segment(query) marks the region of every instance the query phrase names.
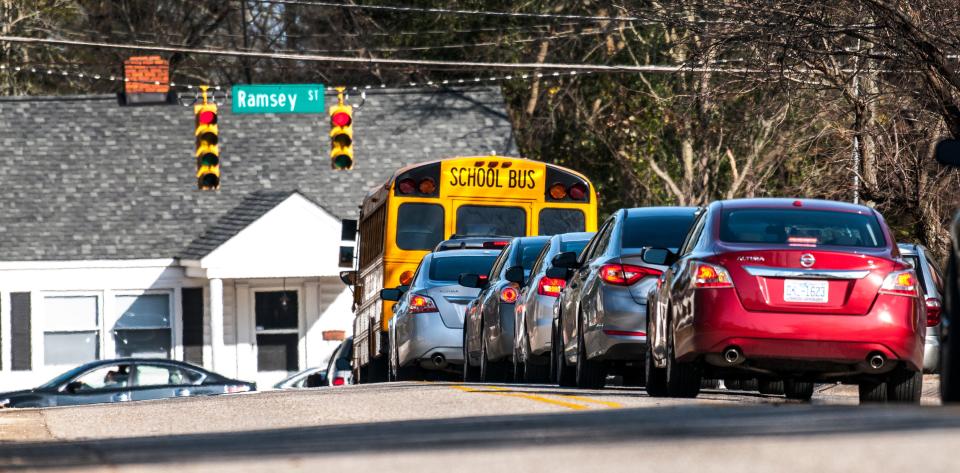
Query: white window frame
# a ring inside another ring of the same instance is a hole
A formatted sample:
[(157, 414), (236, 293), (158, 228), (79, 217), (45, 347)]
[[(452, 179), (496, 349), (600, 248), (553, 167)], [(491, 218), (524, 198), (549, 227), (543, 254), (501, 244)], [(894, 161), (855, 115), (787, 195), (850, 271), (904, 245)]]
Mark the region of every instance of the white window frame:
[(96, 316), (97, 324), (96, 329), (98, 340), (98, 351), (96, 360), (103, 359), (103, 355), (107, 351), (104, 334), (104, 318), (105, 310), (104, 303), (106, 299), (104, 291), (38, 291), (37, 295), (40, 302), (38, 311), (34, 313), (40, 316), (32, 316), (33, 334), (32, 346), (37, 348), (32, 353), (33, 369), (44, 368), (72, 368), (77, 364), (63, 365), (47, 365), (45, 360), (46, 342), (45, 335), (49, 332), (63, 332), (59, 331), (47, 330), (46, 304), (47, 298), (84, 297), (95, 297), (97, 302), (97, 312)]
[[(103, 324), (103, 337), (109, 340), (109, 346), (112, 357), (116, 357), (116, 345), (113, 338), (113, 327), (122, 315), (119, 311), (119, 306), (116, 302), (117, 297), (137, 297), (145, 295), (166, 295), (168, 299), (168, 315), (170, 335), (169, 351), (167, 353), (167, 359), (174, 359), (178, 352), (177, 339), (176, 333), (179, 328), (179, 323), (176, 310), (175, 293), (175, 289), (150, 289), (148, 290), (119, 290), (109, 291), (108, 296), (110, 298), (111, 314), (109, 324)], [(110, 327), (109, 331), (106, 329), (107, 325)]]
[[(253, 360), (258, 363), (259, 357), (259, 346), (257, 342), (257, 336), (261, 334), (267, 335), (272, 334), (297, 334), (298, 340), (297, 346), (298, 352), (298, 370), (303, 370), (306, 363), (305, 330), (305, 317), (304, 296), (305, 292), (302, 284), (289, 285), (283, 286), (259, 286), (250, 288), (250, 328), (253, 338), (252, 343), (255, 348)], [(298, 310), (297, 319), (297, 329), (274, 329), (258, 330), (256, 323), (256, 293), (283, 292), (296, 292)], [(257, 365), (256, 372), (263, 372)]]

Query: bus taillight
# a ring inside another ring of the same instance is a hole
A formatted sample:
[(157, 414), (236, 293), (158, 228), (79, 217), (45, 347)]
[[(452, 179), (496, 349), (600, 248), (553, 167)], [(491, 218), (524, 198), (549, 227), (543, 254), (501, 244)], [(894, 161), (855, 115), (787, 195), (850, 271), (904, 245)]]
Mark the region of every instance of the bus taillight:
[(585, 200), (587, 190), (585, 185), (581, 183), (577, 183), (570, 186), (568, 193), (571, 199), (579, 201)]
[(552, 199), (556, 200), (560, 200), (564, 199), (567, 195), (567, 191), (565, 187), (562, 183), (554, 183), (549, 190), (549, 194)]
[(419, 182), (418, 189), (421, 194), (433, 194), (436, 190), (436, 183), (433, 179), (428, 177), (423, 179)]
[(397, 188), (400, 194), (411, 194), (415, 191), (416, 187), (414, 179), (406, 178), (408, 179), (403, 179), (397, 184)]

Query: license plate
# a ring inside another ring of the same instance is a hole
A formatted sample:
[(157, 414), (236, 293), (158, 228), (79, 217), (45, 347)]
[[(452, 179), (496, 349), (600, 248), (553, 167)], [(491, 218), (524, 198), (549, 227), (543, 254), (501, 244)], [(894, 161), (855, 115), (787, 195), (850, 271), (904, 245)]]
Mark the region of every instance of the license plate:
[(784, 302), (790, 302), (813, 303), (828, 303), (828, 295), (829, 281), (795, 280), (788, 279), (784, 281)]

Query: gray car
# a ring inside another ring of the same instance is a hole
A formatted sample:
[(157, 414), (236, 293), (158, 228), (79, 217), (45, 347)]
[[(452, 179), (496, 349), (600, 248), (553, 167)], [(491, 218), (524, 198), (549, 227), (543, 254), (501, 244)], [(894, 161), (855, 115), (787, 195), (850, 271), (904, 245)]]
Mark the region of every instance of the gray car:
[(554, 267), (547, 276), (564, 276), (569, 280), (557, 303), (556, 325), (551, 346), (559, 385), (594, 389), (603, 387), (608, 374), (621, 374), (625, 385), (640, 385), (643, 381), (643, 363), (646, 346), (646, 301), (648, 292), (656, 286), (659, 277), (667, 267), (645, 263), (641, 258), (645, 248), (678, 248), (682, 243), (694, 219), (696, 209), (688, 207), (651, 207), (619, 210), (607, 219), (579, 256), (572, 252), (558, 254), (553, 260)]
[(552, 258), (561, 252), (571, 252), (580, 253), (595, 232), (579, 232), (554, 235), (543, 249), (535, 262), (515, 304), (516, 330), (514, 346), (514, 368), (518, 378), (530, 382), (548, 382), (550, 378), (550, 355), (555, 302), (567, 282), (561, 278), (550, 278), (546, 274), (552, 267)]
[(460, 286), (458, 280), (461, 273), (488, 273), (500, 251), (489, 249), (464, 249), (433, 252), (424, 256), (413, 277), (409, 288), (385, 289), (380, 293), (385, 300), (397, 300), (394, 310), (395, 316), (391, 319), (389, 334), (391, 359), (390, 364), (390, 376), (396, 380), (419, 379), (425, 374), (422, 370), (441, 371), (458, 371), (463, 363), (462, 332), (466, 305), (478, 295), (479, 289)]
[(515, 327), (515, 306), (521, 286), (529, 274), (533, 264), (550, 237), (516, 237), (505, 247), (488, 274), (463, 274), (460, 278), (461, 286), (481, 288), (475, 302), (471, 303), (466, 315), (463, 329), (464, 365), (464, 381), (508, 381), (514, 379), (513, 362)]
[(898, 247), (903, 258), (915, 269), (924, 290), (924, 296), (927, 309), (927, 324), (924, 354), (924, 373), (940, 373), (940, 340), (942, 327), (941, 314), (943, 286), (942, 272), (925, 247), (921, 245), (901, 243)]

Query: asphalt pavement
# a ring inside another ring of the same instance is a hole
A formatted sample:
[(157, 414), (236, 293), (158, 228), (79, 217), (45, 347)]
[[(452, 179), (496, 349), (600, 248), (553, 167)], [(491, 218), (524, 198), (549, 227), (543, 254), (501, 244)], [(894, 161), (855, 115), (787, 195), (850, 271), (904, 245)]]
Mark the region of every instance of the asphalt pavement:
[(925, 406), (856, 406), (855, 388), (822, 386), (810, 406), (756, 393), (709, 390), (692, 400), (648, 398), (642, 389), (614, 388), (593, 391), (531, 385), (497, 385), (449, 383), (395, 383), (62, 408), (0, 411), (0, 470), (75, 471), (332, 471), (348, 469), (352, 472), (383, 471), (542, 471), (703, 470), (786, 471), (960, 471), (960, 451), (950, 445), (960, 445), (960, 407), (937, 407), (935, 377), (925, 387)]

